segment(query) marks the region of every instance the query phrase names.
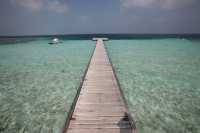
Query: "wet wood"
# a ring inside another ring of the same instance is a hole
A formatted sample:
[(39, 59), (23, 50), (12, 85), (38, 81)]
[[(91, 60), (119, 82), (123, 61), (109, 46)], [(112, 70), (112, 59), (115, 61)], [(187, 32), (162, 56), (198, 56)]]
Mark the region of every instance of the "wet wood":
[(80, 94), (76, 103), (76, 105), (67, 129), (67, 133), (135, 133), (135, 131), (131, 125), (131, 123), (127, 115), (127, 110), (116, 79), (111, 65), (104, 46), (102, 39), (95, 38), (97, 41), (96, 47), (93, 55), (86, 75), (82, 86)]

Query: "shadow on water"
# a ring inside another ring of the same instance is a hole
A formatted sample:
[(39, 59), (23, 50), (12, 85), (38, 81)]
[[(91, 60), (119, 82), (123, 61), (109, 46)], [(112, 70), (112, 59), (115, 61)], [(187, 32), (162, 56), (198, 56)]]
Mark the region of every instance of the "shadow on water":
[(136, 131), (136, 127), (134, 123), (134, 125), (131, 124), (131, 119), (130, 121), (129, 117), (127, 113), (124, 113), (124, 117), (121, 119), (120, 120), (117, 125), (120, 127), (120, 133), (137, 133)]

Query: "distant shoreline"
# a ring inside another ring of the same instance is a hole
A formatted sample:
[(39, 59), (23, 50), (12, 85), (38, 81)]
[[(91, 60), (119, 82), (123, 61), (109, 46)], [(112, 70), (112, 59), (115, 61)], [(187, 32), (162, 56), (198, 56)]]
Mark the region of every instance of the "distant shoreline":
[(140, 38), (144, 39), (145, 38), (149, 39), (147, 38), (200, 38), (200, 33), (198, 34), (196, 33), (192, 34), (125, 34), (117, 34), (107, 33), (105, 34), (69, 34), (47, 35), (29, 35), (13, 36), (0, 36), (0, 40), (2, 38), (30, 38), (47, 37), (51, 37), (49, 38), (56, 37), (72, 39), (73, 41), (73, 39), (77, 40), (78, 39), (92, 39), (94, 37), (106, 37), (112, 39), (127, 39)]

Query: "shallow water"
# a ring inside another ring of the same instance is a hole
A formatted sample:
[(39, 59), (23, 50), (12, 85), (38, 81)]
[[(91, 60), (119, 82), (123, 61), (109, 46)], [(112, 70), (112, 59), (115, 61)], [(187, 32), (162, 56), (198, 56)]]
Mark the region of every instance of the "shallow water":
[(14, 45), (0, 45), (0, 133), (14, 133), (18, 132), (29, 133), (57, 133), (61, 131), (63, 127), (69, 110), (88, 62), (94, 48), (94, 42), (90, 41), (74, 41), (66, 40), (61, 44), (57, 46), (48, 44), (49, 40), (47, 39), (38, 39), (40, 40), (29, 41), (25, 43), (18, 43)]
[(136, 121), (137, 127), (140, 133), (200, 133), (200, 61), (200, 41), (195, 41), (184, 39), (147, 39), (145, 40), (112, 40), (106, 43), (107, 48), (115, 69), (126, 98), (130, 110)]

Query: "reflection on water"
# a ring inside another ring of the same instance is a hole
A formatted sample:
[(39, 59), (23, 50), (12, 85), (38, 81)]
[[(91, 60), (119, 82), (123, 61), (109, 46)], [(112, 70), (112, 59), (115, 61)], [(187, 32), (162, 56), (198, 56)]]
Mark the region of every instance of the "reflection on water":
[(25, 132), (32, 133), (57, 133), (61, 131), (71, 104), (74, 97), (82, 76), (85, 69), (94, 46), (92, 41), (64, 41), (61, 45), (53, 46), (48, 44), (49, 40), (39, 39), (40, 40), (31, 41), (24, 43), (19, 43), (16, 45), (0, 45), (0, 133), (7, 133)]
[(117, 73), (119, 79), (130, 109), (136, 120), (137, 127), (140, 133), (200, 133), (200, 127), (200, 88), (200, 42), (183, 39), (153, 39), (149, 40), (114, 40), (107, 42), (106, 46), (108, 50)]

